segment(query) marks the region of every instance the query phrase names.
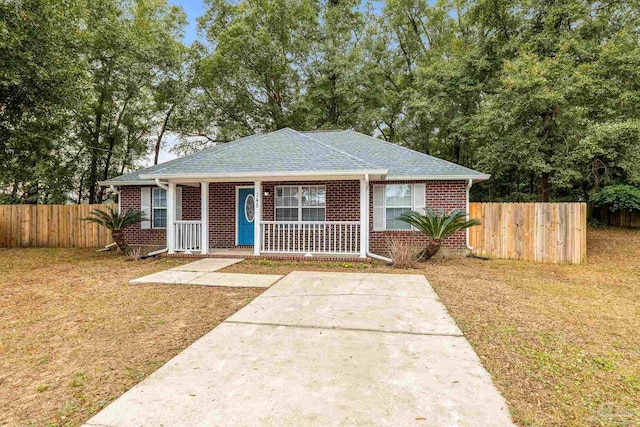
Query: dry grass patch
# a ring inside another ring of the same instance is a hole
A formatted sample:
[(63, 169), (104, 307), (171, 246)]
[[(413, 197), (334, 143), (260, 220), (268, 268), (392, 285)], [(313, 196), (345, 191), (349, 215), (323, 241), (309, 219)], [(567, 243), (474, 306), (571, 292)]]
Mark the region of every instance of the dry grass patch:
[(114, 253), (98, 253), (89, 249), (0, 249), (0, 298), (2, 305), (0, 312), (0, 425), (78, 425), (257, 296), (263, 291), (258, 289), (162, 285), (126, 285), (131, 279), (182, 264), (187, 261), (161, 259), (129, 262)]
[(294, 270), (348, 271), (424, 273), (475, 349), (509, 404), (516, 423), (523, 426), (640, 426), (640, 232), (610, 229), (595, 229), (588, 232), (588, 265), (556, 265), (502, 260), (454, 259), (428, 262), (413, 270), (390, 269), (379, 264), (249, 261), (226, 268), (227, 273), (233, 271), (284, 274)]

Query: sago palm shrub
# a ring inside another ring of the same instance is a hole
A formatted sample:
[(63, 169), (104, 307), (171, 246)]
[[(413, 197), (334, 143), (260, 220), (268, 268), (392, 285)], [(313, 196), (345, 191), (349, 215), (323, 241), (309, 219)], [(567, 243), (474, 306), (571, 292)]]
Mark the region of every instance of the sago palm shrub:
[(406, 212), (399, 219), (411, 225), (426, 235), (429, 240), (426, 247), (422, 253), (421, 258), (427, 260), (434, 256), (441, 248), (442, 241), (459, 231), (480, 224), (480, 220), (472, 219), (467, 220), (467, 215), (464, 211), (455, 209), (448, 213), (444, 211), (437, 211), (431, 208), (427, 208), (424, 215), (414, 211)]
[(145, 219), (143, 213), (132, 208), (128, 209), (122, 216), (116, 209), (110, 208), (108, 212), (100, 210), (94, 210), (89, 214), (92, 216), (82, 219), (84, 220), (96, 223), (105, 227), (110, 230), (114, 241), (118, 247), (125, 256), (129, 256), (131, 253), (131, 249), (124, 237), (124, 229), (129, 226), (139, 223)]

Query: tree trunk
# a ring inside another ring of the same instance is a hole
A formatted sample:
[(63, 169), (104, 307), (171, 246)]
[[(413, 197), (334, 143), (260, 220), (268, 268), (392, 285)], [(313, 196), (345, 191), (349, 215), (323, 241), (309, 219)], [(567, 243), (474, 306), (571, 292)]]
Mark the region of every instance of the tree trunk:
[(550, 202), (550, 194), (551, 188), (550, 181), (550, 177), (549, 173), (543, 173), (540, 179), (539, 196), (539, 202)]
[(421, 258), (423, 260), (428, 260), (438, 253), (441, 247), (441, 241), (436, 239), (432, 240), (429, 240), (426, 247), (422, 253)]
[(125, 256), (129, 255), (131, 253), (131, 249), (127, 243), (124, 237), (124, 234), (122, 230), (113, 230), (112, 233), (112, 237), (115, 243)]
[(168, 124), (171, 115), (174, 109), (175, 105), (174, 103), (167, 112), (162, 126), (155, 145), (154, 161), (154, 165), (158, 164), (160, 149), (161, 151), (162, 140)]

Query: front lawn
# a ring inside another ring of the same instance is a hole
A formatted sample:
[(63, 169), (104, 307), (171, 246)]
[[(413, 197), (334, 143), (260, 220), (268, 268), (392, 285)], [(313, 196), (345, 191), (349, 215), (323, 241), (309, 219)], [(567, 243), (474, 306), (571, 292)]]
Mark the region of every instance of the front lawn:
[(164, 259), (128, 262), (114, 253), (98, 253), (90, 249), (0, 249), (0, 425), (67, 425), (74, 426), (80, 424), (258, 295), (263, 290), (164, 285), (127, 285), (128, 280), (187, 262)]
[[(640, 232), (603, 229), (589, 231), (589, 265), (548, 265), (502, 260), (455, 259), (429, 262), (417, 270), (395, 270), (378, 264), (298, 262), (246, 261), (229, 267), (223, 271), (284, 274), (294, 270), (315, 270), (425, 274), (482, 359), (510, 406), (515, 422), (524, 426), (637, 426), (640, 422)], [(128, 280), (188, 261), (162, 259), (128, 263), (115, 254), (73, 249), (0, 250), (0, 425), (78, 425), (259, 294), (261, 290), (165, 285), (126, 285)]]
[(428, 262), (419, 270), (395, 270), (379, 265), (335, 263), (248, 261), (229, 267), (223, 271), (274, 273), (285, 274), (293, 270), (317, 270), (424, 273), (475, 349), (509, 404), (515, 423), (524, 426), (640, 426), (640, 232), (610, 229), (596, 229), (588, 232), (588, 265), (556, 265), (500, 260), (457, 259)]

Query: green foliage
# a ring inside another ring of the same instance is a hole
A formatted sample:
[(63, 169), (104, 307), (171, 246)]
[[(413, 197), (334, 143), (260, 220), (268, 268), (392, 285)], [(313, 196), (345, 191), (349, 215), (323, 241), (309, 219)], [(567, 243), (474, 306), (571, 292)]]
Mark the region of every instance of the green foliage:
[(480, 224), (480, 220), (472, 219), (467, 220), (467, 216), (466, 212), (459, 210), (453, 210), (449, 213), (442, 211), (437, 211), (431, 208), (427, 208), (424, 215), (414, 211), (406, 212), (399, 219), (411, 225), (423, 233), (431, 240), (441, 241), (461, 230)]
[(610, 211), (625, 210), (640, 210), (640, 187), (625, 185), (614, 185), (605, 187), (596, 194), (593, 201), (596, 206), (607, 207)]
[(640, 183), (640, 2), (504, 0), (386, 0), (380, 13), (370, 4), (355, 0), (280, 0), (252, 1), (206, 0), (206, 13), (197, 20), (204, 39), (187, 48), (180, 40), (187, 20), (183, 11), (164, 0), (117, 1), (26, 0), (0, 3), (0, 203), (102, 202), (108, 197), (97, 182), (138, 168), (148, 153), (161, 151), (168, 134), (178, 138), (177, 153), (182, 154), (257, 132), (265, 132), (288, 126), (302, 130), (351, 128), (492, 174), (491, 180), (473, 187), (473, 198), (481, 200), (589, 200), (589, 195), (609, 185)]
[(144, 0), (132, 1), (104, 0), (87, 2), (78, 0), (24, 0), (0, 3), (0, 203), (65, 203), (72, 197), (78, 202), (100, 203), (105, 200), (104, 190), (97, 187), (97, 182), (138, 166), (137, 161), (148, 153), (148, 135), (163, 124), (168, 108), (166, 99), (170, 97), (173, 103), (181, 101), (188, 89), (175, 83), (184, 66), (184, 47), (179, 39), (186, 20), (183, 10), (168, 5), (167, 0)]
[(109, 208), (107, 212), (99, 210), (94, 210), (90, 213), (90, 217), (83, 218), (83, 220), (96, 223), (110, 230), (114, 241), (122, 253), (130, 260), (139, 257), (140, 253), (139, 249), (132, 250), (126, 241), (123, 230), (127, 227), (134, 225), (146, 219), (143, 213), (132, 208), (128, 209), (123, 216), (115, 208)]
[[(67, 124), (72, 119), (69, 107), (76, 105), (80, 97), (76, 91), (75, 84), (82, 76), (82, 68), (86, 63), (75, 54), (81, 43), (77, 36), (82, 9), (80, 1), (26, 0), (20, 2), (8, 1), (0, 2), (0, 203), (65, 202), (65, 192), (71, 188), (73, 182), (69, 172), (75, 170), (74, 158), (68, 152), (70, 129)], [(45, 188), (46, 196), (42, 194)]]
[(221, 139), (230, 139), (243, 135), (282, 128), (287, 126), (301, 127), (296, 112), (302, 92), (304, 66), (312, 51), (312, 43), (319, 24), (316, 3), (312, 0), (276, 0), (265, 2), (241, 2), (237, 4), (221, 0), (208, 0), (209, 11), (199, 20), (200, 26), (206, 31), (208, 43), (216, 49), (204, 57), (198, 67), (200, 84), (203, 90), (201, 102), (209, 104), (211, 117), (220, 124), (219, 135)]
[(93, 222), (105, 227), (106, 228), (111, 231), (119, 231), (129, 226), (139, 223), (145, 219), (143, 213), (132, 208), (131, 208), (123, 215), (120, 214), (117, 209), (109, 208), (107, 212), (100, 210), (94, 210), (90, 213), (90, 217), (83, 218), (83, 220)]

